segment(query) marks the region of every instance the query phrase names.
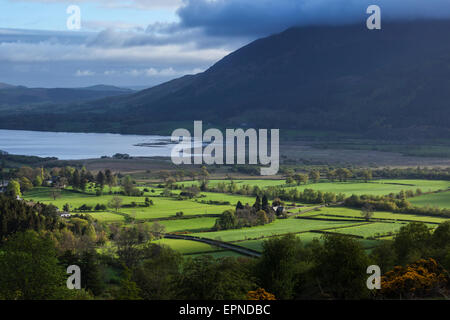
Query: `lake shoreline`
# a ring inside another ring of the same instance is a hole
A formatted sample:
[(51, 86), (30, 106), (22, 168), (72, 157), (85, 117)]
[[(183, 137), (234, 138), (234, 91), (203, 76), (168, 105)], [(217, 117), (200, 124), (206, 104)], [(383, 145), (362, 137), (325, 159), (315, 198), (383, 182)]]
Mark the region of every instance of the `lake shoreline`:
[(72, 132), (64, 132), (0, 129), (0, 150), (12, 155), (35, 156), (44, 158), (55, 157), (61, 160), (72, 160), (95, 159), (106, 157), (112, 157), (117, 154), (126, 154), (132, 157), (148, 157), (161, 156), (165, 157), (170, 156), (170, 152), (172, 148), (170, 141), (170, 137), (166, 136), (152, 135), (125, 135), (116, 133)]

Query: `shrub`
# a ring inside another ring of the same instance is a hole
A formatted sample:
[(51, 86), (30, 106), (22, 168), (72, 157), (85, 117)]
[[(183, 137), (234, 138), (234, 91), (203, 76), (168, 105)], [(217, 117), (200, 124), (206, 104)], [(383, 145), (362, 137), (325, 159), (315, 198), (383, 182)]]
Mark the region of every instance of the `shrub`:
[(247, 300), (276, 300), (274, 295), (265, 291), (263, 288), (258, 288), (258, 289), (253, 291), (249, 291), (246, 295)]

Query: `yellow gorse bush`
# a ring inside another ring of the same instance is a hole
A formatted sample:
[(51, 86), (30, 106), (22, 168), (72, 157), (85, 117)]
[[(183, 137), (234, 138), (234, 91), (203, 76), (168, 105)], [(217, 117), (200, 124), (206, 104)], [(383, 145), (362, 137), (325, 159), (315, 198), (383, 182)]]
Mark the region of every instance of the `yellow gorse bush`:
[(274, 295), (265, 291), (266, 290), (262, 288), (258, 288), (258, 289), (253, 291), (249, 291), (246, 296), (247, 298), (247, 300), (276, 300)]
[(429, 259), (421, 259), (405, 267), (397, 266), (391, 271), (386, 273), (381, 279), (381, 287), (380, 294), (385, 297), (390, 298), (417, 298), (426, 297), (437, 293), (441, 290), (447, 290), (449, 282), (448, 273), (431, 258)]

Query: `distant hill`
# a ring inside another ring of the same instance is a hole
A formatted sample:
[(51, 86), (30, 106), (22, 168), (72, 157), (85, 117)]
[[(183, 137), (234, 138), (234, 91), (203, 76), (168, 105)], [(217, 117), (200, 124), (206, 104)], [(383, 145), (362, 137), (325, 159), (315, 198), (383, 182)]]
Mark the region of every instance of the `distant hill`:
[(30, 88), (22, 86), (14, 86), (2, 83), (0, 83), (0, 106), (8, 106), (12, 109), (19, 106), (31, 106), (34, 104), (51, 103), (63, 103), (80, 102), (125, 94), (129, 94), (134, 92), (133, 90), (111, 86), (103, 85), (99, 85), (82, 88)]
[(5, 89), (14, 87), (14, 86), (9, 84), (3, 83), (0, 82), (0, 89)]
[(80, 88), (77, 89), (80, 90), (89, 90), (96, 91), (111, 92), (115, 92), (130, 93), (134, 91), (134, 90), (126, 88), (124, 88), (108, 85), (95, 85), (93, 86), (86, 87)]
[[(1, 114), (0, 121), (2, 127), (17, 125), (28, 129), (120, 132), (127, 133), (150, 133), (163, 130), (170, 134), (170, 128), (195, 120), (201, 120), (216, 126), (238, 127), (243, 125), (251, 127), (342, 131), (376, 137), (399, 138), (430, 137), (450, 137), (450, 35), (450, 20), (440, 21), (413, 21), (398, 23), (384, 23), (382, 30), (367, 30), (363, 24), (346, 26), (298, 27), (291, 28), (281, 33), (257, 40), (223, 58), (205, 72), (180, 78), (133, 94), (68, 105), (62, 108), (39, 110), (28, 110), (26, 114)], [(33, 121), (36, 117), (52, 121)], [(70, 94), (61, 92), (62, 96)]]

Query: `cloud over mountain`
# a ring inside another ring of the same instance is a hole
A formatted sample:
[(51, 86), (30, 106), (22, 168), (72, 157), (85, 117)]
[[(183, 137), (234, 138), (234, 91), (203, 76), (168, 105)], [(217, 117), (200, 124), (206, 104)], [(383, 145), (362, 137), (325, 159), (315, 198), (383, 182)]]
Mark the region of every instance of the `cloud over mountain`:
[(186, 0), (181, 8), (177, 12), (180, 17), (182, 25), (186, 27), (197, 27), (202, 28), (209, 34), (256, 35), (263, 35), (278, 32), (292, 26), (350, 24), (364, 21), (367, 17), (366, 10), (369, 5), (375, 4), (381, 7), (383, 17), (392, 20), (423, 18), (439, 18), (450, 17), (450, 1), (445, 0), (353, 0), (232, 0)]

